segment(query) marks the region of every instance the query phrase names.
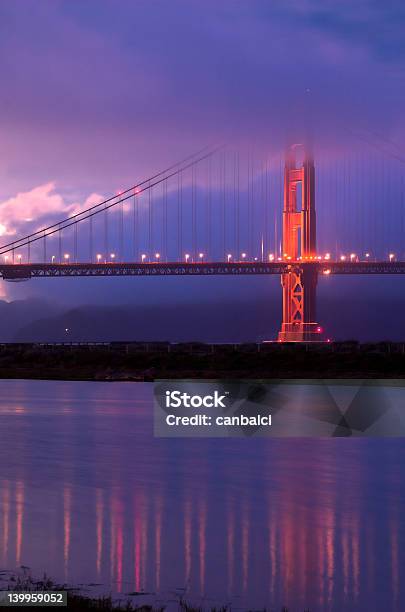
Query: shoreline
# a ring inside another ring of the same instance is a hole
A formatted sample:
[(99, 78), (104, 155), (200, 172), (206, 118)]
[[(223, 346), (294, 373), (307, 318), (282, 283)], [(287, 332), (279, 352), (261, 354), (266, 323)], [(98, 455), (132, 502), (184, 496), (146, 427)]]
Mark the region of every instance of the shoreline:
[(298, 345), (273, 343), (253, 344), (223, 344), (219, 345), (196, 343), (173, 344), (167, 343), (135, 343), (67, 343), (45, 344), (33, 343), (0, 345), (0, 379), (9, 379), (119, 382), (152, 382), (157, 379), (235, 379), (359, 379), (405, 379), (405, 343), (388, 343), (362, 344), (355, 342)]
[[(83, 585), (79, 587), (56, 582), (51, 579), (45, 573), (42, 579), (34, 579), (30, 572), (30, 568), (22, 566), (22, 573), (5, 570), (0, 570), (0, 593), (10, 593), (38, 594), (65, 593), (67, 600), (67, 606), (57, 606), (76, 611), (89, 610), (95, 610), (107, 612), (114, 612), (120, 610), (124, 610), (128, 612), (162, 612), (168, 608), (183, 612), (231, 612), (233, 608), (232, 604), (214, 605), (203, 606), (185, 599), (184, 594), (178, 593), (174, 599), (161, 600), (157, 597), (155, 602), (136, 602), (137, 598), (153, 593), (137, 592), (122, 593), (114, 598), (112, 594), (105, 595), (83, 592)], [(15, 610), (15, 605), (9, 605), (2, 603), (1, 607), (5, 612)], [(48, 608), (50, 604), (42, 606), (36, 603), (28, 607), (35, 607), (39, 609)], [(282, 606), (279, 612), (290, 612), (288, 607)], [(263, 612), (276, 610), (273, 606), (269, 608), (262, 608)], [(310, 612), (310, 608), (305, 608), (302, 612)]]

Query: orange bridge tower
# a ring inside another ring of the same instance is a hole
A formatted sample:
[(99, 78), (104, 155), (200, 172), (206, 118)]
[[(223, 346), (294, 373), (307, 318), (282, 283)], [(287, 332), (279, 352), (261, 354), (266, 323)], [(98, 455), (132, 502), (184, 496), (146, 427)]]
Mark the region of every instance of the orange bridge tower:
[(297, 168), (296, 152), (297, 144), (288, 150), (286, 157), (284, 176), (284, 196), (283, 219), (282, 254), (283, 258), (291, 262), (286, 272), (282, 274), (281, 279), (283, 298), (282, 325), (278, 337), (278, 342), (301, 342), (320, 341), (321, 329), (316, 321), (316, 298), (317, 276), (316, 266), (310, 263), (316, 259), (316, 222), (315, 199), (315, 168), (312, 156), (305, 150), (302, 164)]

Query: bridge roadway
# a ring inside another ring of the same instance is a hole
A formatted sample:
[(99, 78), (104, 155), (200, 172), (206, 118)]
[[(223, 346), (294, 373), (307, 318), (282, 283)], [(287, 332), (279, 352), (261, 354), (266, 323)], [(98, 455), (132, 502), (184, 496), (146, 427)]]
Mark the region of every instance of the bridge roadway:
[(319, 274), (331, 275), (336, 274), (342, 275), (361, 274), (405, 274), (405, 261), (325, 261), (303, 262), (280, 261), (274, 262), (245, 261), (184, 263), (172, 262), (147, 262), (142, 263), (128, 262), (124, 263), (116, 262), (90, 263), (30, 263), (0, 264), (0, 277), (8, 281), (21, 281), (33, 278), (50, 277), (84, 277), (107, 276), (170, 276), (253, 275), (263, 275), (274, 274), (279, 275), (295, 269), (315, 268)]

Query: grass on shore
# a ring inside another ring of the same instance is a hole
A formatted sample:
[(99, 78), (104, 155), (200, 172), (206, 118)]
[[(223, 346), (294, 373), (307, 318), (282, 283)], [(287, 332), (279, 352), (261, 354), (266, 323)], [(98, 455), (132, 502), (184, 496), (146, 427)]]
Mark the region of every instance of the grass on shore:
[[(163, 612), (166, 606), (156, 607), (149, 605), (134, 605), (129, 599), (124, 602), (117, 602), (113, 600), (111, 596), (91, 597), (74, 592), (77, 589), (69, 589), (64, 585), (59, 585), (53, 582), (48, 576), (44, 575), (43, 580), (34, 580), (30, 574), (24, 571), (22, 575), (15, 576), (11, 576), (7, 584), (3, 586), (0, 590), (20, 592), (38, 592), (67, 591), (67, 610), (74, 612), (89, 611), (96, 610), (100, 612), (114, 612), (118, 611), (135, 612)], [(186, 601), (183, 597), (180, 597), (178, 603), (178, 612), (216, 612), (231, 612), (231, 606), (205, 608), (192, 605)], [(2, 606), (1, 610), (5, 612), (11, 612), (15, 610), (15, 606)], [(263, 612), (277, 612), (273, 607), (262, 611)], [(289, 612), (288, 608), (282, 607), (280, 612)], [(35, 606), (36, 610), (44, 606)], [(308, 608), (302, 612), (310, 612)], [(46, 610), (50, 607), (46, 605)]]
[[(132, 612), (162, 612), (166, 609), (163, 607), (155, 607), (147, 605), (135, 606), (129, 601), (122, 603), (113, 602), (111, 597), (106, 597), (92, 598), (77, 594), (68, 593), (67, 600), (67, 609), (72, 612), (90, 611), (107, 612), (115, 612), (119, 611)], [(180, 600), (178, 604), (178, 612), (207, 612), (207, 608), (197, 607)], [(218, 608), (212, 607), (208, 609), (211, 612), (231, 612), (233, 608), (226, 606)], [(9, 606), (5, 606), (1, 608), (6, 612), (11, 612), (15, 610), (15, 607)], [(265, 609), (261, 612), (276, 612), (274, 608)], [(280, 612), (289, 612), (289, 608), (282, 607)], [(308, 609), (302, 612), (310, 612)], [(40, 609), (40, 606), (35, 607)]]
[[(129, 601), (125, 603), (114, 603), (111, 597), (104, 597), (94, 598), (83, 596), (78, 594), (68, 593), (68, 597), (67, 610), (74, 612), (88, 611), (111, 612), (121, 611), (132, 612), (163, 612), (166, 607), (155, 607), (147, 605), (135, 606)], [(231, 612), (233, 608), (226, 606), (218, 608), (214, 607), (209, 608), (197, 607), (180, 600), (178, 606), (178, 612), (208, 612)], [(15, 607), (9, 606), (1, 607), (2, 611), (9, 612), (15, 611)], [(277, 612), (274, 608), (265, 609), (261, 612)], [(289, 612), (289, 608), (282, 607), (280, 612)], [(310, 612), (307, 608), (304, 612)]]

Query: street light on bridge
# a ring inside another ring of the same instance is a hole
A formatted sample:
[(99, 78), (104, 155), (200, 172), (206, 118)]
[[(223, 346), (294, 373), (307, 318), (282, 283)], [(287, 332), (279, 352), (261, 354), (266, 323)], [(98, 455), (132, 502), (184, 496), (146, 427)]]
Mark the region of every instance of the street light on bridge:
[(389, 255), (389, 261), (392, 262), (394, 260), (395, 256), (395, 254), (391, 253)]
[(141, 260), (143, 264), (144, 263), (146, 259), (146, 254), (142, 254), (141, 256)]
[(65, 253), (64, 256), (65, 261), (67, 262), (69, 261), (70, 255), (69, 253)]
[(102, 255), (98, 253), (96, 256), (97, 262), (98, 263), (100, 263), (102, 256)]
[(232, 258), (232, 254), (228, 254), (227, 257), (227, 258), (228, 264)]
[(188, 263), (190, 256), (190, 254), (186, 253), (185, 256), (185, 262)]
[(199, 253), (199, 258), (202, 262), (203, 261), (204, 255), (204, 253)]
[(158, 262), (160, 258), (160, 253), (155, 253), (155, 258)]

